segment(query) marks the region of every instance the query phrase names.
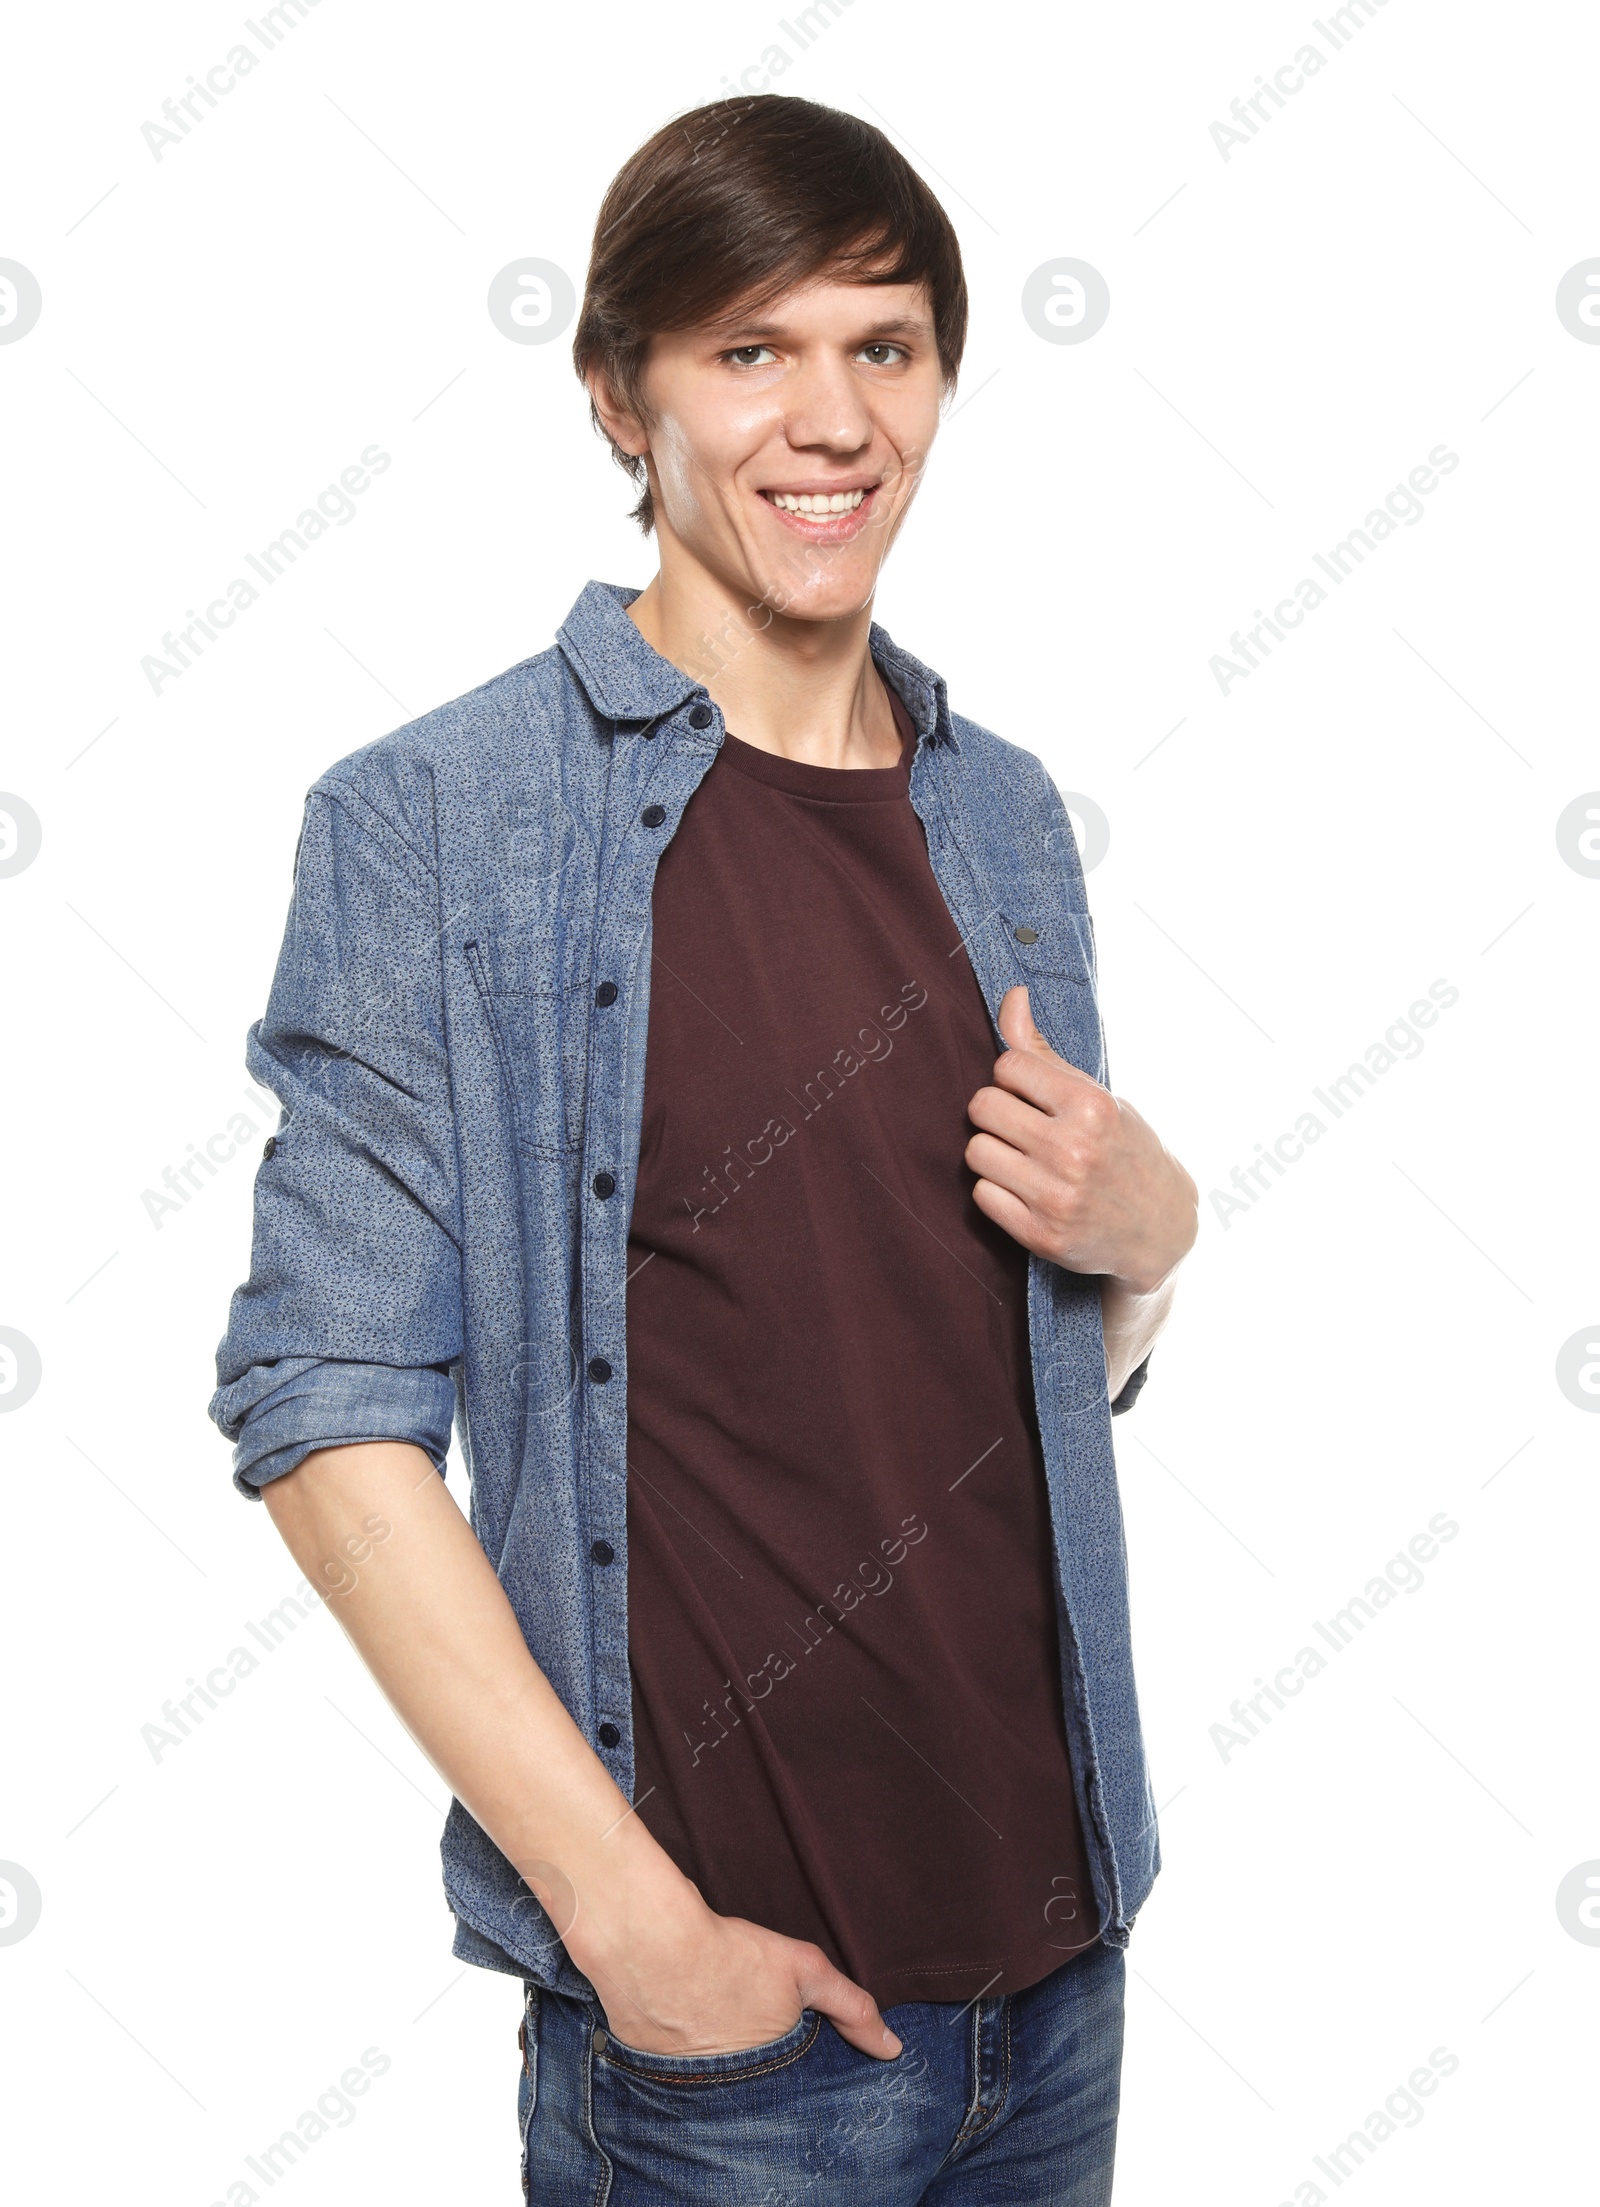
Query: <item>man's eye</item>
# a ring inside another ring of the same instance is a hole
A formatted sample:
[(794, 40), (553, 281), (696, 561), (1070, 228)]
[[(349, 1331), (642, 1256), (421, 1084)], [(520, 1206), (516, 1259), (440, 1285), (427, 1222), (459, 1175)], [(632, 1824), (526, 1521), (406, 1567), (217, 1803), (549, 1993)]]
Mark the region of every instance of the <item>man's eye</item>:
[(889, 355), (903, 355), (905, 348), (886, 342), (881, 342), (868, 345), (862, 348), (863, 357), (867, 358), (872, 365), (890, 365)]
[(726, 357), (737, 365), (747, 367), (766, 364), (755, 355), (770, 354), (770, 347), (753, 344), (733, 349)]

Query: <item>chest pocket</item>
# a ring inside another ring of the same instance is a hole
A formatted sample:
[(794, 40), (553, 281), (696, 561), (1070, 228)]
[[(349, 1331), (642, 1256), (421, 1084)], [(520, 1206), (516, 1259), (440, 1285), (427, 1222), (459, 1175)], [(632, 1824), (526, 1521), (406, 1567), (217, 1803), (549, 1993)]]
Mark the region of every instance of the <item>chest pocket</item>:
[(494, 1034), (520, 1147), (540, 1158), (563, 1160), (582, 1147), (584, 1125), (587, 1025), (576, 982), (566, 972), (567, 951), (551, 926), (504, 930), (465, 942), (464, 953)]
[(1061, 909), (1052, 899), (1050, 905), (1033, 917), (1001, 914), (1009, 949), (1025, 982), (1036, 976), (1069, 981), (1093, 988), (1097, 977), (1093, 923), (1087, 911)]
[(1092, 920), (1087, 911), (1063, 909), (1053, 895), (1034, 916), (1000, 914), (1016, 980), (1027, 985), (1036, 1023), (1055, 1049), (1096, 1079), (1103, 1078), (1103, 1054), (1097, 994), (1097, 962)]

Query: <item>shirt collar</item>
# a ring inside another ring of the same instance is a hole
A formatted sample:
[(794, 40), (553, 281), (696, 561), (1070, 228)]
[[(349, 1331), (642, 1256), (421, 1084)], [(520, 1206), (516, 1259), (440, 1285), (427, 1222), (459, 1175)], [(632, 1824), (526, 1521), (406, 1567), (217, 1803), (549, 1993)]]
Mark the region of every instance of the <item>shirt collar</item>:
[(598, 713), (611, 720), (649, 722), (671, 712), (703, 686), (656, 652), (627, 615), (626, 609), (640, 593), (637, 589), (589, 581), (556, 636), (560, 648)]
[[(597, 713), (614, 722), (647, 724), (672, 713), (691, 696), (705, 694), (704, 686), (653, 650), (625, 610), (639, 594), (638, 589), (589, 581), (558, 632), (557, 643)], [(944, 679), (896, 645), (885, 630), (873, 623), (868, 642), (878, 668), (900, 695), (918, 733), (960, 749), (951, 721)]]

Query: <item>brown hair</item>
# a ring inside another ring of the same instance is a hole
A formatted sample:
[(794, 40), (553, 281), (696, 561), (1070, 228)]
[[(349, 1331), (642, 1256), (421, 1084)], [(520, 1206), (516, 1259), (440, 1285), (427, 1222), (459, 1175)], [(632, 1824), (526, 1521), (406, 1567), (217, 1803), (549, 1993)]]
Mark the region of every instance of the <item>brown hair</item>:
[[(572, 357), (580, 377), (599, 369), (628, 410), (641, 413), (641, 379), (651, 337), (713, 320), (738, 301), (759, 309), (790, 288), (829, 271), (865, 283), (926, 284), (931, 299), (938, 356), (947, 387), (956, 379), (965, 342), (968, 296), (955, 232), (936, 197), (880, 130), (845, 112), (795, 97), (767, 94), (724, 99), (680, 116), (639, 149), (617, 174), (599, 211)], [(633, 515), (648, 534), (655, 518), (643, 460), (612, 445), (613, 457), (644, 490)], [(591, 420), (606, 433), (591, 398)]]

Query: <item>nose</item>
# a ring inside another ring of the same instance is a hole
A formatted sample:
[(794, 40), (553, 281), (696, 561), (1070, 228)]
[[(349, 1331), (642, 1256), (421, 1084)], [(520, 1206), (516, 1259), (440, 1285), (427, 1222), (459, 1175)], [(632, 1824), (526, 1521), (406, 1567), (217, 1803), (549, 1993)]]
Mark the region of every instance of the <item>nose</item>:
[(809, 358), (787, 384), (784, 428), (787, 440), (794, 448), (822, 450), (839, 456), (862, 451), (872, 440), (874, 424), (862, 387), (845, 360), (834, 355)]

